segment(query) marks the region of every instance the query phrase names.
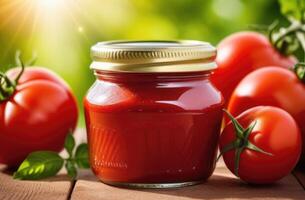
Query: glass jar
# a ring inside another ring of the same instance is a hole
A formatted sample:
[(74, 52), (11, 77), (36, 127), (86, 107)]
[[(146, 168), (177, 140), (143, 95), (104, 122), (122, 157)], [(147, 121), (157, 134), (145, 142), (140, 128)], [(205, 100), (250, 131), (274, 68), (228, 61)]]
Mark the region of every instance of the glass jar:
[(208, 43), (193, 41), (116, 41), (100, 43), (92, 47), (91, 52), (93, 60), (91, 67), (97, 79), (88, 92), (84, 100), (85, 114), (90, 156), (91, 167), (96, 176), (103, 182), (112, 185), (127, 187), (152, 188), (175, 187), (195, 184), (206, 180), (212, 173), (215, 167), (216, 152), (222, 117), (223, 99), (221, 93), (209, 82), (209, 74), (217, 67), (214, 61), (216, 54), (216, 49)]

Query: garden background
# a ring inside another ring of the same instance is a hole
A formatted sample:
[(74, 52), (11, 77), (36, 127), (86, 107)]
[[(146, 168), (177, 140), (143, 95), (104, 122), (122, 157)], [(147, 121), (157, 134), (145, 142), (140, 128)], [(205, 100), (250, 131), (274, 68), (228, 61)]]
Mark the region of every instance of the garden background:
[(21, 50), (23, 59), (30, 59), (33, 54), (37, 54), (37, 65), (46, 67), (56, 72), (68, 82), (77, 97), (81, 113), (80, 126), (84, 125), (82, 110), (82, 99), (88, 89), (95, 79), (89, 67), (91, 61), (89, 52), (91, 46), (99, 41), (123, 39), (188, 39), (208, 41), (215, 45), (228, 34), (243, 30), (250, 30), (252, 24), (270, 24), (277, 18), (281, 19), (281, 24), (286, 22), (281, 15), (279, 5), (276, 0), (159, 0), (0, 0), (0, 70), (4, 71), (9, 67), (14, 66), (14, 57), (16, 50)]

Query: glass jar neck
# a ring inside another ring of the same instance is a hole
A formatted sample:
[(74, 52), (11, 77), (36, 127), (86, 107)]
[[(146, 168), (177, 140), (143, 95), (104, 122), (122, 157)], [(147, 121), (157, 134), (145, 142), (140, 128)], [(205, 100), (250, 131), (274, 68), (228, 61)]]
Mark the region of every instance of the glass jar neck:
[(173, 81), (177, 82), (203, 80), (208, 79), (211, 73), (211, 71), (189, 72), (173, 72), (159, 73), (155, 72), (149, 73), (133, 73), (119, 72), (101, 71), (95, 70), (94, 72), (98, 80), (101, 80), (113, 82), (173, 82)]

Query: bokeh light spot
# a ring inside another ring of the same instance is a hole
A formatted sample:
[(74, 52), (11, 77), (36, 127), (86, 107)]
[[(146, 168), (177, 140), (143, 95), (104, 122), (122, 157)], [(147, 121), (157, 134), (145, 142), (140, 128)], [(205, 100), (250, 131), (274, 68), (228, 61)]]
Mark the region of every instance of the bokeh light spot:
[(243, 6), (243, 5), (240, 0), (229, 0), (231, 1), (225, 0), (214, 0), (212, 6), (214, 13), (223, 18), (229, 19), (233, 19), (238, 17), (242, 14)]

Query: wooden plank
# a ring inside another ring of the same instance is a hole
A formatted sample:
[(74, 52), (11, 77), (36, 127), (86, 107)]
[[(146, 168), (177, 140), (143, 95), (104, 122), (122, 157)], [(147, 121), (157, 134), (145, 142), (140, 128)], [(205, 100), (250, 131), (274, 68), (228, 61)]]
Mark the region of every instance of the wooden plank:
[(63, 200), (68, 198), (70, 189), (72, 185), (72, 183), (66, 175), (60, 175), (53, 178), (47, 179), (40, 181), (26, 181), (14, 180), (11, 175), (11, 172), (7, 172), (3, 168), (0, 174), (0, 200), (14, 200), (25, 199), (38, 200), (42, 199), (59, 200)]
[(302, 168), (298, 168), (294, 170), (293, 174), (301, 185), (302, 185), (302, 186), (305, 191), (305, 167), (303, 166)]
[[(249, 198), (254, 199), (304, 199), (305, 193), (300, 183), (305, 184), (305, 173), (297, 170), (291, 175), (285, 178), (278, 183), (270, 186), (262, 186), (258, 187), (250, 186), (236, 179), (225, 167), (223, 162), (219, 162), (214, 175), (206, 182), (200, 185), (176, 189), (170, 189), (134, 190), (112, 187), (99, 182), (95, 177), (90, 170), (81, 171), (79, 179), (76, 183), (71, 181), (65, 174), (64, 169), (61, 174), (53, 178), (39, 181), (25, 181), (13, 180), (10, 172), (6, 172), (0, 165), (0, 200), (12, 199), (16, 200), (23, 199), (54, 199), (58, 200), (70, 198), (72, 192), (71, 198), (77, 200), (95, 199), (112, 200), (127, 199), (163, 200), (168, 199), (179, 200), (202, 199), (245, 199)], [(84, 130), (78, 130), (75, 134), (78, 143), (86, 141), (86, 135)]]
[[(15, 200), (24, 199), (38, 200), (45, 199), (52, 200), (52, 199), (56, 200), (67, 199), (70, 195), (74, 186), (75, 182), (70, 181), (70, 178), (66, 174), (65, 170), (61, 170), (60, 174), (53, 178), (37, 181), (26, 181), (14, 180), (12, 177), (12, 172), (5, 171), (5, 167), (0, 165), (0, 199), (2, 200), (11, 199)], [(74, 135), (76, 139), (76, 143), (86, 142), (86, 134), (84, 129), (78, 129)], [(66, 157), (67, 153), (63, 151), (60, 154)]]
[(267, 186), (251, 186), (244, 183), (237, 179), (224, 167), (223, 163), (220, 163), (212, 177), (206, 182), (196, 186), (174, 189), (156, 189), (136, 190), (112, 187), (99, 182), (93, 175), (88, 174), (77, 181), (72, 194), (72, 200), (87, 200), (91, 199), (100, 200), (122, 200), (120, 199), (129, 200), (133, 199), (158, 200), (162, 200), (169, 199), (173, 200), (208, 199), (249, 199), (247, 198), (256, 199), (305, 199), (305, 192), (293, 175), (289, 175), (279, 182), (275, 184)]

